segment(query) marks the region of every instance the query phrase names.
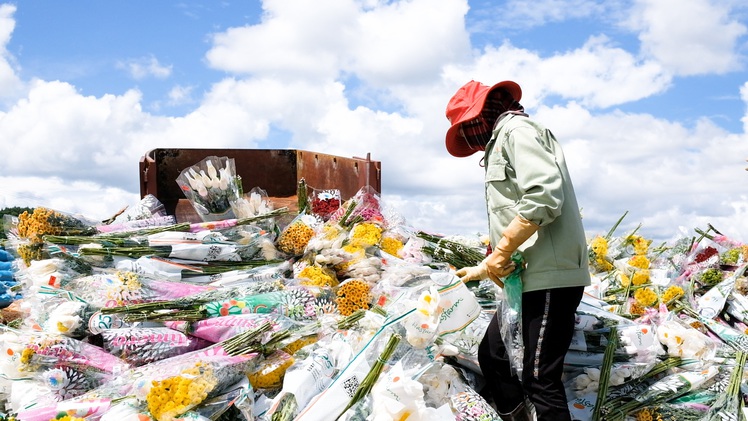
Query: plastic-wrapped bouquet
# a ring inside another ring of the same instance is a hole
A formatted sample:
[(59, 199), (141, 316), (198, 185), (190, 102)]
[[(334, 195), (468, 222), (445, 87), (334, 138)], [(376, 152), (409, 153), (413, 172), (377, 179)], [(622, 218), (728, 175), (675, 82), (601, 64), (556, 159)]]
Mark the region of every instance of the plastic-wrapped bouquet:
[(239, 199), (241, 188), (236, 177), (234, 158), (210, 156), (195, 164), (183, 170), (176, 180), (185, 195), (203, 221), (209, 221), (236, 218), (231, 204)]
[(32, 242), (42, 242), (45, 235), (56, 235), (60, 236), (73, 235), (93, 235), (98, 232), (94, 222), (62, 212), (42, 207), (37, 207), (30, 213), (26, 211), (19, 215), (17, 230), (19, 237), (30, 240)]

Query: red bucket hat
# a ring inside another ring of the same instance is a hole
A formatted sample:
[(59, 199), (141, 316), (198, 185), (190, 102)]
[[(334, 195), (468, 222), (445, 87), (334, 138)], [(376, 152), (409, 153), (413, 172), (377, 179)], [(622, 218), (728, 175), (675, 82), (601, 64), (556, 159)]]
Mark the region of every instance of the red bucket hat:
[(455, 157), (466, 157), (471, 155), (477, 151), (476, 149), (469, 147), (465, 139), (459, 132), (460, 124), (477, 118), (481, 113), (484, 107), (486, 99), (489, 93), (495, 89), (502, 88), (506, 90), (512, 97), (516, 101), (520, 101), (522, 94), (521, 87), (516, 83), (512, 81), (502, 81), (490, 87), (475, 81), (470, 81), (461, 87), (450, 100), (446, 109), (446, 116), (452, 125), (448, 130), (446, 136), (446, 147), (448, 152)]

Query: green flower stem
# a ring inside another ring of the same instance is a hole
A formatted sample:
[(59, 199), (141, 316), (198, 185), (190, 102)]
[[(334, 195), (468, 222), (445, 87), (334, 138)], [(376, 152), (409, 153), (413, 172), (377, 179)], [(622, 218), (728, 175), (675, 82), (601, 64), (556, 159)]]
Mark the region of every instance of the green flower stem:
[(234, 336), (219, 343), (219, 344), (227, 354), (235, 356), (253, 352), (252, 350), (258, 347), (263, 333), (268, 332), (272, 327), (271, 322), (267, 321), (255, 328), (241, 333)]
[(617, 326), (611, 326), (609, 332), (608, 343), (604, 352), (603, 362), (600, 371), (599, 385), (597, 397), (593, 412), (592, 420), (597, 420), (601, 419), (602, 410), (608, 393), (610, 374), (614, 358), (614, 354), (618, 344), (618, 333)]
[(401, 339), (399, 335), (393, 334), (389, 339), (384, 349), (354, 393), (353, 396), (345, 408), (335, 420), (339, 419), (346, 411), (352, 407), (362, 399), (370, 392), (383, 370), (385, 364), (392, 356)]

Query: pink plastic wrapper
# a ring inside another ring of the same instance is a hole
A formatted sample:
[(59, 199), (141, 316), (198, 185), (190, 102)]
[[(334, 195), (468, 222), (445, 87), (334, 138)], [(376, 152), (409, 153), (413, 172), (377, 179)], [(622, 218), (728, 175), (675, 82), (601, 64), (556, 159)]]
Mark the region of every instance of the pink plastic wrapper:
[(164, 322), (166, 326), (174, 330), (180, 331), (192, 336), (215, 343), (223, 341), (236, 335), (256, 328), (269, 321), (272, 326), (271, 331), (275, 332), (283, 328), (278, 316), (268, 314), (248, 313), (249, 314), (231, 315), (206, 319), (195, 322), (175, 321)]
[(103, 348), (111, 354), (120, 358), (134, 366), (139, 366), (183, 354), (210, 346), (212, 342), (200, 338), (194, 337), (167, 327), (156, 327), (150, 328), (138, 327), (136, 328), (123, 328), (106, 330), (102, 332)]

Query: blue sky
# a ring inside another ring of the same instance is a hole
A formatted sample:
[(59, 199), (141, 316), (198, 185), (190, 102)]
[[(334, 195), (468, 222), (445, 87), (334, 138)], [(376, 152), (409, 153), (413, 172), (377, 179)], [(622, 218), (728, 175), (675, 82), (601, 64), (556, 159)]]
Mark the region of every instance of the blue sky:
[[(163, 104), (157, 109), (161, 113), (179, 115), (191, 109), (188, 105), (164, 105), (164, 100), (174, 85), (190, 87), (197, 93), (210, 89), (210, 84), (226, 76), (225, 72), (214, 70), (205, 65), (203, 56), (210, 45), (209, 35), (236, 26), (258, 23), (261, 11), (259, 2), (154, 2), (150, 1), (104, 2), (84, 0), (73, 4), (53, 1), (27, 1), (16, 3), (16, 30), (7, 48), (22, 66), (19, 75), (25, 79), (37, 77), (47, 80), (63, 80), (76, 86), (81, 94), (99, 96), (109, 93), (120, 94), (135, 87), (142, 91), (145, 105)], [(153, 58), (170, 73), (166, 77), (149, 74), (138, 76), (131, 72), (131, 65), (149, 66)]]
[(294, 148), (346, 156), (371, 156), (383, 163), (383, 200), (400, 211), (414, 227), (445, 233), (484, 233), (486, 225), (479, 157), (452, 158), (444, 150), (445, 104), (461, 84), (473, 79), (489, 84), (510, 78), (524, 87), (523, 106), (555, 133), (565, 150), (588, 232), (605, 232), (623, 212), (630, 211), (621, 230), (642, 226), (641, 233), (664, 240), (710, 223), (730, 235), (748, 241), (748, 194), (746, 186), (748, 75), (748, 6), (737, 0), (660, 0), (610, 1), (576, 0), (501, 1), (431, 0), (389, 1), (367, 0), (175, 2), (18, 1), (0, 2), (0, 145), (7, 153), (0, 155), (0, 206), (47, 206), (101, 219), (138, 199), (137, 162), (146, 151), (158, 147)]

